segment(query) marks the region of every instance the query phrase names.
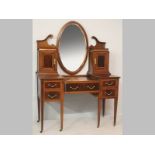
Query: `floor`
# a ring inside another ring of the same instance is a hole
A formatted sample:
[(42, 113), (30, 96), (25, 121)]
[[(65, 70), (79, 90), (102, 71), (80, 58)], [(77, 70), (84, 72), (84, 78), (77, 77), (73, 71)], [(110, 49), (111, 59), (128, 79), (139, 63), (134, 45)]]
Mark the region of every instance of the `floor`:
[[(122, 134), (122, 121), (121, 116), (117, 116), (117, 122), (116, 126), (113, 126), (113, 117), (109, 116), (103, 116), (105, 117), (101, 117), (101, 121), (100, 128), (97, 128), (97, 122), (96, 118), (85, 118), (79, 117), (81, 118), (65, 118), (64, 123), (64, 128), (62, 132), (59, 131), (60, 125), (60, 121), (58, 120), (45, 120), (44, 123), (44, 130), (42, 134), (45, 135), (116, 135), (114, 134), (118, 135)], [(34, 122), (33, 129), (33, 134), (40, 134), (40, 123)]]

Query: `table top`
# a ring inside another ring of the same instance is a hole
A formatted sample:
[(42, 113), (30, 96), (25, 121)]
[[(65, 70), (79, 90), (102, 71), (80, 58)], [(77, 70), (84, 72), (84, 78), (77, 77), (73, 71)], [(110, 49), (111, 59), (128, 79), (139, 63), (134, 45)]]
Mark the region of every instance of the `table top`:
[(39, 79), (52, 80), (58, 80), (73, 81), (85, 81), (96, 80), (96, 81), (101, 79), (114, 78), (119, 78), (119, 76), (109, 75), (111, 76), (105, 77), (90, 76), (86, 75), (77, 75), (71, 76), (67, 75), (69, 76), (65, 75), (60, 75), (54, 76), (50, 74), (45, 73), (41, 73), (37, 72), (37, 75)]

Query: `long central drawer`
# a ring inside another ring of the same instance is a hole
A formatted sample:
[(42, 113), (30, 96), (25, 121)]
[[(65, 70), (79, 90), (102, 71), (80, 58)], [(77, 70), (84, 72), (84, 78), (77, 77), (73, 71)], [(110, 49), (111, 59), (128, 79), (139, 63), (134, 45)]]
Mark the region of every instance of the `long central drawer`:
[(98, 91), (99, 89), (99, 83), (98, 82), (96, 83), (90, 83), (92, 82), (88, 83), (89, 82), (85, 83), (69, 83), (65, 84), (65, 91), (69, 92), (84, 91)]

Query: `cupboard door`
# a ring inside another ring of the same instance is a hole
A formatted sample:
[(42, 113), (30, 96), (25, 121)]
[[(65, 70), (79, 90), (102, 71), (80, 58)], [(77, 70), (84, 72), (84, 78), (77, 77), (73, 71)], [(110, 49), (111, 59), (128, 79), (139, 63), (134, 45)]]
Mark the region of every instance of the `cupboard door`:
[(109, 54), (108, 52), (104, 52), (96, 51), (93, 55), (93, 62), (94, 70), (94, 74), (99, 75), (107, 76), (110, 75), (109, 70)]
[(104, 62), (105, 64), (105, 59), (104, 55), (98, 55), (97, 58), (97, 67), (99, 68), (103, 68), (105, 66)]
[(40, 51), (39, 56), (39, 65), (40, 63), (39, 68), (40, 72), (55, 72), (56, 70), (56, 54), (51, 52), (52, 51)]
[(53, 59), (54, 55), (52, 54), (50, 55), (44, 55), (43, 58), (44, 59), (43, 62), (43, 67), (46, 68), (53, 68)]
[(105, 64), (106, 60), (105, 55), (101, 53), (95, 53), (94, 58), (94, 62), (95, 70), (103, 70), (105, 68)]

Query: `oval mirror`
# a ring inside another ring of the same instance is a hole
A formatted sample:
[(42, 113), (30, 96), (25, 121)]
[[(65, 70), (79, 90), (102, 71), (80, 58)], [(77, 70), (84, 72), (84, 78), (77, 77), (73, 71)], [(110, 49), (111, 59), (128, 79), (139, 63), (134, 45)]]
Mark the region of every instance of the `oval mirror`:
[(57, 46), (59, 51), (59, 63), (62, 69), (67, 73), (72, 75), (78, 73), (84, 66), (87, 59), (88, 50), (87, 49), (88, 45), (88, 41), (86, 33), (82, 26), (79, 23), (75, 22), (70, 22), (66, 24), (65, 24), (61, 30), (58, 36)]

